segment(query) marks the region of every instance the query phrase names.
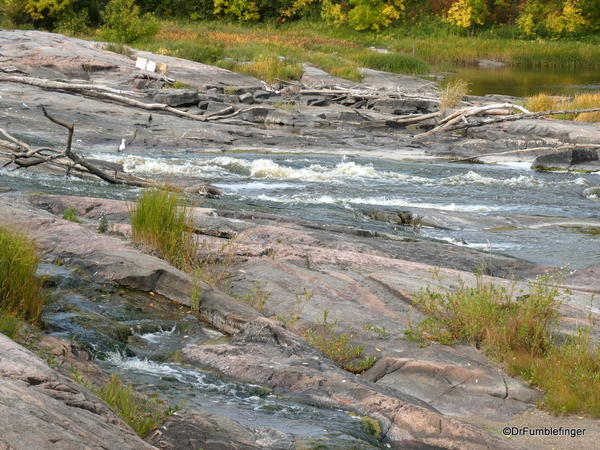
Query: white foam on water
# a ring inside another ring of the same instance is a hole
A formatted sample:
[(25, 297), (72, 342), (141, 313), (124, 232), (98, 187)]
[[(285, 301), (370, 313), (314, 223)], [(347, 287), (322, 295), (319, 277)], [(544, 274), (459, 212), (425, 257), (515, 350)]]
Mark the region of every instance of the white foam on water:
[(176, 328), (175, 325), (172, 329), (168, 330), (164, 330), (156, 332), (150, 333), (138, 334), (138, 337), (150, 343), (155, 344), (159, 343), (166, 337), (171, 337)]
[(106, 355), (105, 361), (118, 368), (121, 370), (156, 375), (165, 375), (176, 376), (180, 374), (180, 371), (166, 364), (156, 362), (146, 359), (140, 359), (137, 357), (126, 357), (118, 352), (111, 352)]

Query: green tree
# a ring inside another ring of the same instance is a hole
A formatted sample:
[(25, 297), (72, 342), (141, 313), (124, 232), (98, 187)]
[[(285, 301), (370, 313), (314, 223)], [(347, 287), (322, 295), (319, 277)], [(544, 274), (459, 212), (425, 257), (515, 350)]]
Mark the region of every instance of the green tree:
[[(529, 0), (523, 7), (520, 15), (517, 20), (517, 24), (520, 30), (525, 34), (531, 36), (538, 36), (556, 38), (572, 35), (579, 32), (586, 31), (593, 31), (598, 29), (598, 25), (597, 20), (591, 20), (590, 14), (594, 7), (599, 7), (595, 2), (588, 2), (584, 3), (579, 0), (561, 0), (547, 3), (543, 3), (538, 0)], [(585, 10), (586, 6), (589, 10)]]
[(140, 12), (140, 7), (135, 4), (135, 0), (110, 0), (101, 15), (104, 22), (100, 36), (104, 39), (114, 42), (123, 43), (131, 43), (143, 38), (154, 36), (159, 31), (159, 26), (152, 14), (148, 13), (142, 16)]
[(367, 30), (369, 29), (377, 31), (390, 25), (393, 21), (401, 18), (405, 8), (404, 4), (404, 0), (349, 0), (349, 2), (332, 0), (324, 0), (322, 6), (321, 15), (324, 19), (333, 24), (347, 24), (357, 30)]

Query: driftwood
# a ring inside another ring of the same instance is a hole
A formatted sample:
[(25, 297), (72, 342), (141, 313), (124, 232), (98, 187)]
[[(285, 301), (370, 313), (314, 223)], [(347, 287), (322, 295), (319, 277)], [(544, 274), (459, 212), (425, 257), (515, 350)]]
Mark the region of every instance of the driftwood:
[(262, 107), (252, 107), (238, 110), (233, 113), (231, 111), (219, 112), (208, 115), (197, 115), (186, 112), (162, 103), (146, 103), (126, 96), (131, 96), (144, 97), (144, 94), (128, 91), (123, 91), (100, 85), (76, 83), (78, 84), (60, 82), (30, 77), (9, 75), (0, 73), (0, 82), (12, 82), (31, 85), (47, 89), (63, 90), (70, 91), (83, 96), (109, 100), (137, 108), (151, 111), (154, 110), (166, 111), (175, 115), (188, 118), (193, 120), (205, 122), (227, 118)]
[(137, 177), (121, 172), (115, 172), (109, 173), (72, 151), (71, 147), (74, 131), (74, 125), (66, 123), (51, 116), (43, 105), (42, 108), (44, 116), (54, 123), (68, 129), (67, 142), (64, 150), (47, 147), (33, 148), (26, 143), (19, 140), (5, 130), (0, 129), (0, 133), (8, 140), (0, 140), (0, 149), (8, 150), (6, 154), (10, 160), (4, 167), (13, 164), (20, 168), (25, 168), (43, 164), (53, 165), (64, 169), (68, 175), (74, 171), (81, 174), (91, 174), (108, 183), (128, 185), (139, 187), (146, 187), (157, 186), (158, 182)]
[(0, 132), (7, 140), (0, 140), (0, 156), (6, 155), (9, 160), (3, 167), (13, 164), (19, 168), (26, 168), (43, 164), (59, 168), (65, 171), (67, 176), (74, 172), (77, 176), (92, 175), (108, 183), (141, 187), (153, 187), (177, 191), (182, 189), (186, 192), (211, 198), (218, 198), (223, 194), (216, 188), (203, 184), (196, 185), (184, 188), (162, 183), (114, 170), (108, 171), (102, 169), (92, 162), (72, 151), (71, 146), (75, 127), (50, 115), (44, 106), (41, 106), (44, 116), (54, 123), (67, 129), (67, 142), (64, 150), (47, 147), (34, 148), (14, 137), (4, 129), (0, 129)]
[[(518, 105), (507, 103), (502, 104), (495, 104), (479, 107), (462, 109), (455, 112), (438, 123), (436, 127), (428, 131), (415, 136), (416, 139), (427, 137), (440, 132), (454, 131), (462, 129), (478, 127), (508, 121), (514, 121), (522, 119), (529, 119), (555, 115), (577, 114), (600, 111), (600, 108), (596, 108), (579, 110), (554, 110), (539, 112), (531, 112)], [(497, 115), (500, 109), (508, 109), (511, 113), (513, 109), (521, 110), (521, 114), (506, 114), (499, 117), (492, 117), (485, 118), (476, 122), (471, 122), (466, 118), (476, 116), (482, 116)]]

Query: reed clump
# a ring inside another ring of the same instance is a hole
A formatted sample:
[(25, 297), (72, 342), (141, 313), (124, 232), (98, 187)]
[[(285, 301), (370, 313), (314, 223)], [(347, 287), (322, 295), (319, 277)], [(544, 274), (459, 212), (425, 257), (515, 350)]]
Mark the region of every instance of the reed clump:
[(540, 277), (531, 283), (527, 293), (514, 294), (515, 285), (504, 286), (484, 281), (482, 276), (478, 274), (476, 285), (471, 287), (461, 280), (454, 288), (443, 287), (440, 279), (437, 287), (428, 286), (418, 291), (413, 300), (416, 306), (430, 317), (406, 333), (409, 338), (422, 342), (433, 341), (445, 344), (468, 343), (480, 349), (492, 357), (504, 363), (509, 374), (520, 377), (545, 393), (544, 405), (553, 412), (569, 413), (580, 412), (600, 417), (600, 391), (597, 386), (600, 379), (600, 352), (591, 338), (591, 327), (580, 328), (575, 335), (559, 336), (555, 333), (559, 315), (558, 310), (562, 302), (559, 297), (559, 280), (549, 276)]
[(447, 83), (439, 89), (440, 98), (439, 111), (449, 108), (455, 108), (459, 106), (464, 96), (468, 94), (468, 82), (461, 79), (457, 79)]
[(0, 316), (7, 319), (2, 327), (6, 326), (7, 330), (19, 331), (14, 328), (19, 326), (14, 319), (25, 319), (36, 325), (39, 321), (42, 307), (45, 300), (41, 290), (43, 281), (35, 275), (40, 260), (34, 243), (25, 235), (4, 227), (0, 227), (0, 280)]
[[(546, 94), (539, 94), (527, 99), (526, 108), (533, 112), (570, 110), (580, 110), (600, 108), (600, 93), (583, 93), (570, 97), (550, 96)], [(547, 116), (559, 119), (595, 123), (600, 122), (600, 111), (591, 112), (562, 114)]]
[(130, 205), (129, 213), (132, 231), (132, 242), (149, 247), (153, 251), (160, 257), (166, 260), (174, 266), (183, 270), (193, 267), (196, 258), (198, 243), (193, 234), (193, 218), (185, 196), (175, 190), (151, 188), (143, 191), (136, 203)]

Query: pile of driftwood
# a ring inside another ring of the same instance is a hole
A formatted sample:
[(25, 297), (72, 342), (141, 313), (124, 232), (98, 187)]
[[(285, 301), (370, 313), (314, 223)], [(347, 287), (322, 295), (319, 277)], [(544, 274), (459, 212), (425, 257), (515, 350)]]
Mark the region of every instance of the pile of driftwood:
[[(93, 162), (73, 152), (71, 148), (74, 126), (52, 117), (42, 105), (44, 115), (53, 122), (66, 128), (68, 132), (67, 142), (64, 151), (48, 147), (33, 148), (10, 134), (7, 130), (0, 129), (5, 139), (0, 140), (0, 155), (9, 160), (3, 167), (11, 165), (22, 168), (43, 164), (60, 166), (69, 174), (74, 171), (80, 174), (92, 174), (102, 180), (112, 184), (123, 184), (142, 187), (157, 186), (157, 182), (127, 174), (121, 171), (103, 169)], [(510, 121), (547, 116), (600, 111), (600, 108), (581, 110), (567, 110), (531, 112), (520, 106), (510, 103), (501, 103), (457, 110), (447, 115), (447, 110), (426, 114), (413, 114), (406, 116), (390, 116), (389, 120), (401, 124), (406, 124), (438, 119), (430, 130), (415, 136), (415, 139), (426, 138), (435, 134), (488, 125), (504, 121)], [(203, 122), (226, 119), (251, 110), (257, 107), (243, 108), (234, 111), (228, 109), (207, 115), (197, 115), (160, 103), (146, 103), (133, 97), (144, 97), (142, 93), (114, 89), (107, 86), (81, 83), (68, 83), (23, 76), (0, 73), (0, 82), (12, 82), (32, 85), (46, 89), (65, 90), (84, 96), (108, 100), (145, 110), (162, 111), (186, 118)], [(395, 98), (406, 97), (400, 93), (340, 88), (305, 89), (301, 86), (296, 86), (290, 96), (297, 97), (304, 94), (341, 95), (364, 99), (375, 98)], [(194, 186), (195, 193), (203, 194), (203, 188)], [(360, 114), (366, 120), (372, 120), (367, 114)]]

